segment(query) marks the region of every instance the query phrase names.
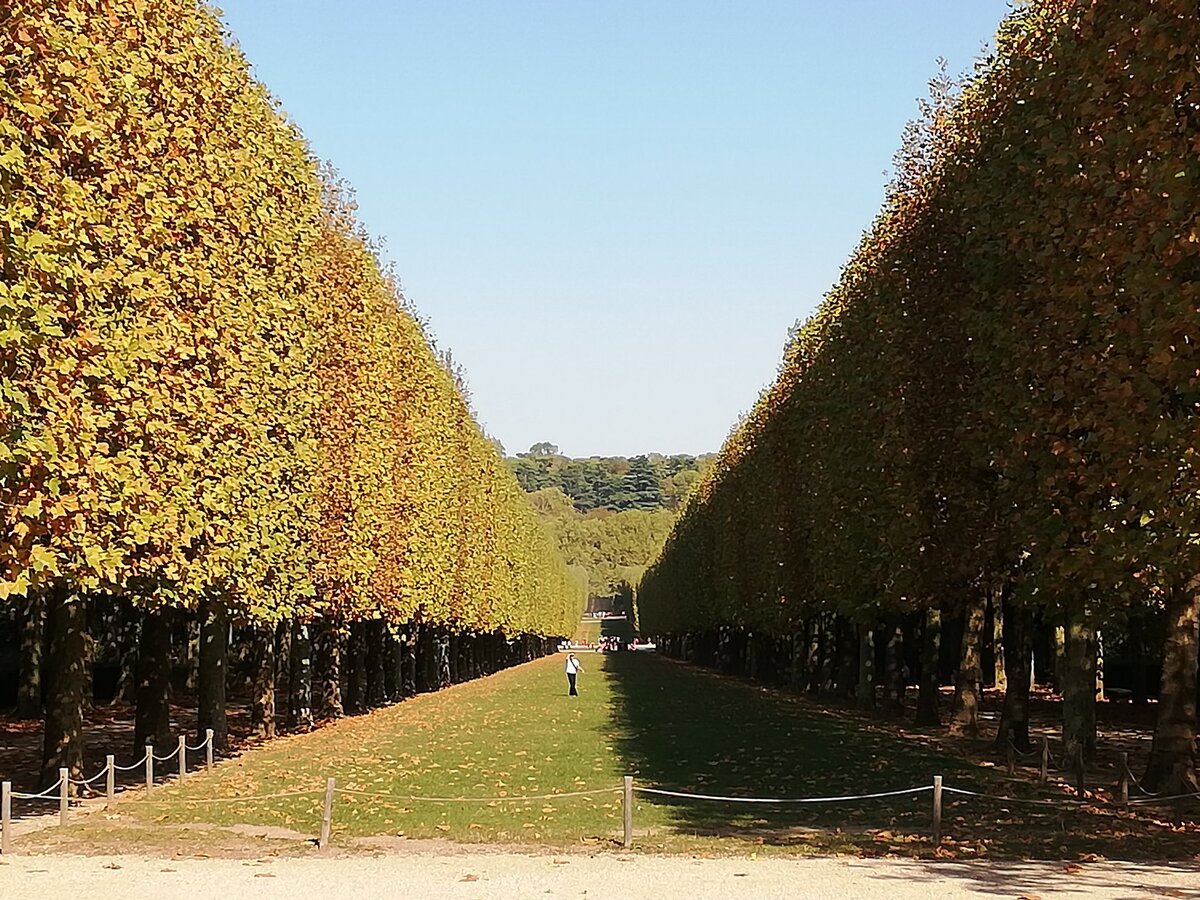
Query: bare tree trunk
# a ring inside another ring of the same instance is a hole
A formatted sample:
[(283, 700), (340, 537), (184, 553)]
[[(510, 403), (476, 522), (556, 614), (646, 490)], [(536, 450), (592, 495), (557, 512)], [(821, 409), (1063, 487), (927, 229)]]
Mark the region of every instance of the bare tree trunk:
[(1032, 644), (1032, 612), (1022, 605), (1013, 604), (1006, 597), (1004, 612), (1005, 645), (1007, 680), (1004, 704), (996, 738), (993, 747), (1004, 750), (1010, 741), (1017, 750), (1025, 753), (1031, 749), (1029, 737), (1029, 696), (1031, 684)]
[(923, 726), (940, 726), (939, 698), (940, 682), (939, 666), (941, 631), (941, 609), (932, 605), (926, 612), (922, 637), (921, 670), (915, 724)]
[(993, 683), (996, 688), (1002, 690), (1006, 688), (1007, 680), (1006, 675), (1004, 629), (1004, 614), (1001, 591), (993, 589), (991, 593), (991, 600), (993, 611), (993, 646), (994, 668)]
[(364, 639), (366, 659), (366, 705), (372, 709), (384, 705), (385, 699), (384, 683), (385, 679), (384, 654), (384, 622), (377, 619), (364, 623)]
[(46, 699), (43, 740), (42, 788), (48, 787), (58, 781), (60, 767), (68, 768), (71, 778), (81, 779), (83, 760), (83, 713), (88, 687), (86, 669), (87, 637), (87, 608), (83, 598), (60, 586), (54, 586), (46, 596), (46, 628), (48, 636)]
[(1095, 633), (1088, 616), (1084, 600), (1080, 597), (1071, 599), (1065, 606), (1066, 664), (1063, 681), (1063, 740), (1068, 758), (1074, 759), (1081, 748), (1085, 759), (1092, 759), (1096, 749), (1096, 711), (1095, 704), (1096, 674), (1096, 652)]
[[(418, 662), (416, 646), (416, 638), (419, 626), (414, 623), (409, 623), (404, 633), (400, 650), (401, 656), (402, 690), (404, 697), (414, 696), (417, 692), (418, 670)], [(486, 660), (481, 647), (480, 657), (481, 665), (486, 665)]]
[(205, 604), (200, 632), (198, 679), (198, 709), (197, 728), (199, 737), (203, 738), (207, 729), (213, 729), (213, 749), (224, 750), (228, 748), (228, 725), (226, 711), (226, 689), (229, 625), (226, 612), (220, 603), (210, 601)]
[(966, 608), (964, 618), (960, 660), (956, 682), (953, 719), (950, 732), (976, 738), (979, 734), (979, 711), (982, 695), (982, 672), (981, 649), (986, 613), (986, 597), (980, 593)]
[(312, 644), (310, 636), (310, 625), (293, 619), (292, 631), (287, 724), (289, 728), (310, 728), (313, 724), (312, 701)]
[(336, 624), (325, 620), (319, 620), (314, 626), (314, 644), (316, 671), (316, 680), (319, 687), (319, 694), (317, 716), (322, 719), (339, 718), (344, 714), (342, 703), (340, 684), (341, 672), (341, 645)]
[(45, 620), (46, 616), (46, 598), (39, 592), (32, 592), (20, 602), (20, 654), (18, 691), (15, 715), (18, 719), (36, 720), (43, 718), (43, 677), (46, 636)]
[(276, 736), (276, 643), (275, 628), (265, 625), (258, 625), (253, 627), (253, 640), (254, 644), (251, 719), (252, 732), (257, 736), (270, 739)]
[(364, 632), (365, 622), (351, 622), (349, 628), (349, 632), (346, 643), (346, 663), (348, 667), (346, 682), (345, 706), (347, 713), (358, 714), (366, 711), (367, 684), (366, 645)]
[(112, 698), (113, 702), (136, 703), (137, 693), (137, 662), (139, 654), (138, 648), (141, 617), (127, 598), (119, 598), (114, 612), (112, 629), (114, 646), (118, 661), (118, 677)]
[(901, 621), (894, 619), (890, 619), (886, 628), (885, 669), (883, 678), (884, 690), (884, 709), (891, 714), (903, 714), (906, 689), (903, 652), (904, 640), (904, 631)]
[(874, 710), (876, 705), (876, 661), (874, 628), (870, 625), (858, 624), (859, 647), (858, 660), (858, 682), (856, 692), (856, 705), (859, 710), (867, 711)]
[(1150, 758), (1143, 781), (1147, 790), (1172, 795), (1200, 791), (1195, 762), (1196, 745), (1198, 643), (1200, 639), (1200, 576), (1196, 576), (1184, 587), (1173, 590), (1167, 601), (1167, 632), (1164, 640), (1162, 682), (1159, 698), (1157, 719)]
[(139, 753), (148, 742), (158, 747), (165, 747), (171, 742), (170, 702), (170, 678), (172, 650), (172, 612), (164, 609), (142, 613), (136, 667), (136, 707), (133, 751)]

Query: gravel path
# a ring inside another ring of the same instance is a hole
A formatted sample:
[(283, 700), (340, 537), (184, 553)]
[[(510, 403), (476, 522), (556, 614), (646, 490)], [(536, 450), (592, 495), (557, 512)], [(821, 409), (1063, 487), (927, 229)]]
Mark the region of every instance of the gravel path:
[(1093, 863), (1073, 869), (1058, 863), (925, 863), (902, 860), (819, 859), (803, 860), (695, 859), (672, 857), (599, 855), (562, 857), (501, 853), (441, 855), (383, 855), (372, 858), (225, 860), (169, 860), (134, 857), (12, 857), (0, 863), (0, 896), (8, 900), (80, 900), (122, 896), (177, 900), (217, 897), (310, 900), (431, 897), (470, 900), (543, 897), (610, 898), (625, 900), (696, 900), (700, 898), (885, 898), (892, 900), (983, 897), (1020, 898), (1200, 898), (1200, 865)]

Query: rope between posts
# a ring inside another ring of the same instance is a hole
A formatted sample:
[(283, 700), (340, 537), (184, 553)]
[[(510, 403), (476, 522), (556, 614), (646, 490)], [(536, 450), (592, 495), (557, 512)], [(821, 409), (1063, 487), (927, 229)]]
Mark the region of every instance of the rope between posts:
[(164, 756), (160, 756), (156, 755), (154, 757), (155, 761), (163, 762), (167, 762), (173, 758), (179, 753), (179, 748), (177, 744), (175, 750), (168, 754)]
[(245, 796), (188, 799), (184, 798), (146, 799), (141, 802), (152, 805), (161, 804), (185, 804), (232, 803), (248, 801), (271, 800), (302, 796), (315, 796), (323, 794), (324, 789), (312, 789), (308, 790), (285, 792), (269, 795)]
[(185, 744), (185, 750), (192, 752), (198, 751), (207, 747), (208, 743), (208, 739), (207, 738), (196, 746), (192, 746)]
[(1093, 801), (1086, 801), (1067, 798), (1063, 798), (1056, 800), (1045, 800), (1030, 798), (1007, 797), (976, 792), (947, 786), (942, 786), (943, 793), (961, 795), (1014, 803), (1024, 803), (1036, 805), (1057, 806), (1064, 803), (1075, 806), (1086, 804), (1094, 806), (1099, 804)]
[(672, 791), (661, 789), (640, 787), (635, 785), (633, 790), (640, 793), (683, 798), (726, 802), (772, 804), (845, 802), (850, 801), (874, 799), (928, 792), (933, 790), (932, 785), (899, 790), (858, 795), (806, 798), (751, 798), (709, 795)]
[(1159, 803), (1172, 800), (1200, 797), (1200, 792), (1190, 792), (1186, 793), (1168, 796), (1161, 796), (1157, 795), (1144, 798), (1135, 799), (1128, 801), (1129, 805), (1141, 805), (1153, 803)]
[(553, 794), (474, 798), (470, 797), (435, 797), (416, 795), (403, 795), (362, 791), (345, 788), (334, 788), (337, 793), (381, 799), (390, 799), (408, 801), (483, 803), (547, 800), (621, 792), (621, 786), (584, 791), (568, 792)]
[(91, 778), (79, 780), (73, 779), (69, 779), (70, 783), (73, 784), (83, 786), (87, 786), (107, 775), (108, 770), (106, 766), (105, 768)]
[(143, 766), (146, 760), (149, 751), (139, 760), (134, 764), (127, 766), (119, 766), (114, 764), (113, 768), (117, 771), (132, 771)]
[(52, 786), (37, 794), (31, 794), (16, 792), (12, 792), (11, 796), (15, 799), (29, 800), (50, 799), (58, 799), (62, 781), (61, 777)]

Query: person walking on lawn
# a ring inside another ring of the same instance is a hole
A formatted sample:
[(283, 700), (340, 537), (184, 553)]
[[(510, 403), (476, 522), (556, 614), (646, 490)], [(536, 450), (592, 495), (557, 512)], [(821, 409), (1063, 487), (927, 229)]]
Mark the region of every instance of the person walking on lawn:
[(569, 653), (567, 659), (565, 669), (569, 685), (569, 696), (578, 696), (577, 685), (577, 674), (583, 670), (579, 661), (573, 653)]

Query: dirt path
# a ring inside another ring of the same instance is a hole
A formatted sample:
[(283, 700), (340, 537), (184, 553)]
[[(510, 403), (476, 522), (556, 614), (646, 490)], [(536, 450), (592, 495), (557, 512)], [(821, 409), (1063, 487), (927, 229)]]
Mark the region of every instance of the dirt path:
[(660, 900), (744, 897), (763, 898), (885, 898), (889, 900), (990, 897), (1017, 898), (1200, 898), (1200, 866), (1097, 863), (1071, 868), (1055, 863), (928, 863), (887, 859), (710, 859), (609, 855), (559, 857), (502, 853), (426, 855), (383, 854), (373, 858), (222, 860), (170, 860), (133, 857), (14, 857), (0, 864), (0, 895), (7, 900), (41, 900), (48, 896), (69, 900), (115, 896), (153, 897), (163, 900), (219, 896), (324, 900), (333, 897), (378, 898), (402, 896), (498, 900), (542, 896)]

